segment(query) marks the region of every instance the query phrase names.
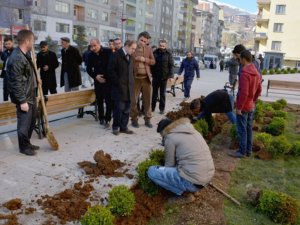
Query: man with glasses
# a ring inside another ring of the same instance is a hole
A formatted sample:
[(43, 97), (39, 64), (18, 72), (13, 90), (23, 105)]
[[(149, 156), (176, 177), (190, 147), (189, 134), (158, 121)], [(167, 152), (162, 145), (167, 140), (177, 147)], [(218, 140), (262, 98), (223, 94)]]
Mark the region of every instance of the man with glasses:
[(51, 94), (56, 94), (57, 92), (56, 88), (57, 88), (56, 74), (55, 70), (59, 65), (58, 60), (56, 54), (48, 49), (48, 43), (45, 41), (41, 41), (40, 44), (41, 51), (37, 54), (37, 66), (40, 70), (40, 73), (42, 81), (42, 85), (43, 93), (44, 95), (48, 95), (49, 90)]
[(160, 40), (159, 43), (159, 48), (155, 50), (153, 54), (156, 62), (156, 64), (152, 66), (152, 72), (153, 78), (152, 85), (153, 89), (152, 102), (152, 112), (156, 111), (155, 110), (156, 105), (158, 96), (158, 89), (160, 93), (159, 98), (159, 106), (160, 114), (164, 114), (165, 109), (166, 91), (167, 82), (168, 80), (173, 78), (173, 69), (174, 63), (173, 59), (172, 54), (171, 52), (167, 50), (167, 44), (166, 40)]
[(151, 108), (152, 90), (152, 74), (149, 66), (155, 65), (155, 61), (151, 47), (148, 46), (149, 40), (151, 37), (148, 32), (144, 31), (138, 35), (138, 45), (136, 50), (133, 55), (134, 77), (134, 95), (133, 100), (131, 106), (131, 113), (132, 126), (137, 128), (139, 127), (138, 120), (139, 111), (138, 113), (137, 103), (139, 98), (140, 93), (142, 92), (144, 106), (144, 110), (145, 116), (144, 118), (146, 127), (152, 128), (153, 126), (150, 121), (152, 116)]

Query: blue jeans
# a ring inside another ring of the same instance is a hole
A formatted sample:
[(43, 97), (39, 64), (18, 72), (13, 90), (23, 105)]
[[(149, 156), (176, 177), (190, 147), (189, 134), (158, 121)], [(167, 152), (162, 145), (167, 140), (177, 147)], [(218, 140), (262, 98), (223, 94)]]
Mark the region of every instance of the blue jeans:
[(155, 183), (160, 186), (167, 190), (171, 191), (177, 195), (181, 195), (182, 193), (186, 191), (191, 192), (196, 192), (200, 190), (201, 189), (197, 187), (192, 183), (179, 176), (179, 174), (176, 167), (150, 166), (147, 173), (149, 178)]
[(119, 130), (124, 131), (128, 129), (127, 125), (128, 125), (130, 109), (130, 102), (128, 101), (116, 101), (114, 106), (113, 115), (113, 124), (112, 126), (113, 130)]
[(238, 134), (239, 142), (239, 148), (238, 152), (245, 156), (246, 153), (250, 154), (252, 151), (252, 130), (253, 118), (254, 112), (252, 111), (248, 111), (250, 112), (242, 112), (242, 115), (237, 115), (237, 119), (236, 122)]
[(227, 115), (227, 116), (231, 122), (232, 124), (236, 124), (236, 115), (233, 113), (234, 109), (234, 96), (230, 94), (228, 94), (230, 103), (232, 108), (232, 111), (226, 113)]
[(184, 83), (183, 81), (184, 85), (184, 96), (185, 98), (189, 98), (190, 96), (190, 91), (193, 80), (193, 76), (192, 78), (184, 78)]

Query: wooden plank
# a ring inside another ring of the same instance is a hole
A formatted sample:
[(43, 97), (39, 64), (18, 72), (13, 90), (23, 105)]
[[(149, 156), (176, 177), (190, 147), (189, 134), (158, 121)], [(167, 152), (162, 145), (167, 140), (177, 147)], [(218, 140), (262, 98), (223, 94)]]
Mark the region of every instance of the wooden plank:
[(289, 89), (300, 90), (300, 82), (284, 81), (273, 80), (269, 80), (269, 88), (272, 89), (273, 87), (273, 90), (276, 86), (278, 88)]

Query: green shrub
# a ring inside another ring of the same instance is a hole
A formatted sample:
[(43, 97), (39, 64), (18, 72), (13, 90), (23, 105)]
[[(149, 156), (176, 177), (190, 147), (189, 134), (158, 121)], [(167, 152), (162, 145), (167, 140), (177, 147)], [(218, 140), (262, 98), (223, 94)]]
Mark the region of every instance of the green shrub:
[(276, 73), (277, 74), (282, 74), (281, 70), (277, 70)]
[(276, 101), (277, 102), (272, 102), (271, 105), (274, 110), (281, 110), (283, 107), (284, 106), (280, 103)]
[(285, 70), (287, 71), (284, 71), (284, 74), (289, 74), (289, 71)]
[(101, 225), (113, 225), (114, 216), (111, 213), (108, 209), (102, 206), (96, 205), (97, 206), (90, 207), (83, 217), (82, 217), (81, 221), (80, 221), (82, 225), (96, 225), (94, 224)]
[(202, 120), (199, 120), (195, 123), (193, 124), (195, 129), (205, 137), (207, 136), (209, 132), (209, 128), (207, 122), (205, 120), (201, 119)]
[(120, 185), (115, 187), (108, 193), (108, 207), (112, 213), (113, 214), (119, 216), (129, 216), (134, 208), (135, 204), (135, 197), (133, 193), (124, 185)]
[(267, 70), (265, 69), (262, 70), (262, 75), (267, 75)]
[(276, 192), (269, 190), (264, 190), (261, 195), (259, 199), (259, 202), (257, 207), (259, 211), (265, 214), (273, 220), (274, 222), (284, 224), (291, 224), (295, 223), (299, 214), (298, 209), (298, 205), (296, 199), (295, 199), (288, 195), (284, 193)]
[(262, 132), (264, 133), (257, 133), (254, 138), (254, 142), (261, 142), (263, 144), (265, 149), (269, 149), (273, 138), (270, 134), (266, 133)]
[(299, 68), (298, 73), (300, 73), (300, 69)]
[(287, 70), (283, 68), (281, 70), (282, 74), (283, 73)]
[(153, 150), (149, 153), (149, 157), (151, 161), (152, 160), (156, 162), (157, 162), (158, 165), (164, 165), (165, 159), (165, 155), (164, 150), (158, 149), (157, 150)]
[(273, 114), (274, 117), (280, 117), (286, 119), (287, 117), (287, 112), (286, 112), (282, 110), (275, 110)]
[(156, 161), (148, 159), (145, 160), (140, 163), (139, 163), (137, 167), (138, 179), (138, 183), (141, 189), (142, 189), (147, 193), (152, 196), (156, 195), (158, 193), (159, 189), (159, 187), (148, 178), (147, 172), (149, 167), (152, 166), (158, 165), (158, 163)]
[(265, 113), (268, 112), (272, 112), (273, 114), (274, 110), (271, 103), (265, 103), (264, 105), (263, 103), (263, 108)]
[(287, 106), (287, 101), (284, 99), (280, 99), (276, 101), (276, 102), (280, 103), (283, 107), (283, 108)]
[(278, 157), (283, 155), (289, 153), (291, 148), (291, 144), (290, 144), (285, 136), (278, 136), (273, 138), (270, 144), (270, 147), (266, 150), (274, 157)]
[(268, 126), (266, 130), (266, 132), (273, 135), (273, 136), (277, 136), (281, 135), (284, 131), (285, 127), (285, 120), (282, 118), (278, 117), (274, 117), (271, 122)]
[(236, 125), (232, 125), (230, 130), (229, 134), (232, 140), (238, 140), (238, 136), (237, 129)]
[(300, 141), (295, 141), (297, 142), (293, 143), (290, 151), (290, 154), (296, 156), (300, 156)]
[(274, 70), (275, 69), (270, 69), (269, 72), (270, 75), (273, 75), (275, 73)]
[(291, 71), (291, 68), (289, 67), (288, 66), (286, 70), (289, 72)]
[(295, 74), (295, 72), (293, 69), (291, 70), (290, 71), (291, 74)]
[(254, 114), (254, 120), (257, 122), (261, 122), (262, 119), (264, 115), (264, 109), (263, 104), (257, 103), (256, 102), (256, 106)]

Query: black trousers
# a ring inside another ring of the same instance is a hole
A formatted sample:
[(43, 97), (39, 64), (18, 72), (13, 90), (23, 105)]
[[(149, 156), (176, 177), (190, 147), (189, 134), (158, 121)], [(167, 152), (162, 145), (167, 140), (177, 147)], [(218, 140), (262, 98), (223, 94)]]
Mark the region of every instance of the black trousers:
[(152, 83), (153, 88), (152, 101), (152, 111), (154, 111), (155, 110), (158, 96), (158, 90), (159, 92), (159, 109), (160, 111), (164, 111), (165, 109), (166, 98), (166, 94), (167, 80), (153, 80)]
[(3, 81), (3, 101), (8, 101), (9, 94), (8, 91), (8, 79), (6, 73), (7, 72), (4, 72)]
[[(112, 116), (113, 102), (111, 98), (111, 89), (108, 85), (104, 84), (99, 84), (96, 80), (95, 85), (96, 100), (98, 108), (99, 121), (104, 120), (108, 122), (111, 120)], [(105, 111), (104, 108), (104, 102), (105, 104)]]
[(48, 95), (48, 92), (50, 92), (50, 94), (56, 94), (57, 92), (56, 86), (55, 88), (49, 88), (45, 85), (44, 84), (42, 85), (43, 95)]
[(26, 149), (30, 148), (30, 139), (32, 135), (32, 133), (35, 127), (36, 120), (37, 114), (37, 110), (36, 103), (32, 104), (28, 104), (29, 108), (28, 112), (21, 111), (20, 105), (16, 105), (17, 111), (17, 132), (18, 136), (19, 150), (22, 151), (26, 150)]
[(113, 130), (119, 130), (124, 131), (128, 129), (128, 125), (130, 109), (130, 101), (115, 101), (114, 107), (113, 120), (113, 124), (112, 126)]

